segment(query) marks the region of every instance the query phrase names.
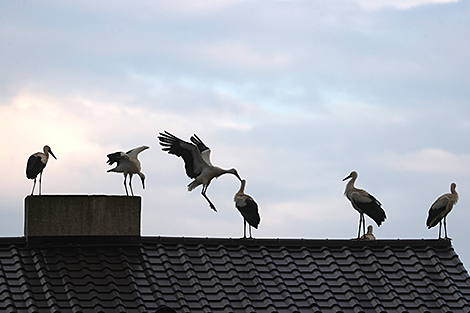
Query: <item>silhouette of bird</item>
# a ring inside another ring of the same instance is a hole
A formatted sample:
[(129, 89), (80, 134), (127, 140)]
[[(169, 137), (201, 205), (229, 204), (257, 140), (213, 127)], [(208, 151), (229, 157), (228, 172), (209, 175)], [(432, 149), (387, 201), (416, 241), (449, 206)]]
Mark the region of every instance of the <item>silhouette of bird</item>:
[(445, 239), (448, 239), (447, 233), (446, 220), (447, 215), (450, 213), (453, 207), (458, 201), (458, 194), (456, 190), (456, 184), (452, 183), (450, 186), (451, 193), (447, 193), (439, 197), (431, 206), (428, 213), (428, 217), (426, 223), (429, 229), (435, 226), (439, 223), (439, 240), (441, 238), (442, 219), (444, 222)]
[(249, 227), (248, 225), (249, 230), (250, 238), (252, 238), (251, 227), (253, 227), (257, 229), (260, 222), (260, 216), (258, 212), (258, 206), (252, 197), (244, 193), (244, 191), (246, 184), (246, 180), (241, 180), (241, 185), (239, 191), (235, 194), (234, 201), (236, 207), (243, 217), (244, 221), (244, 238), (246, 238), (246, 225), (248, 221)]
[(195, 179), (187, 186), (189, 191), (191, 191), (200, 185), (202, 185), (201, 195), (208, 201), (211, 210), (218, 211), (206, 194), (208, 188), (212, 180), (224, 174), (234, 174), (241, 182), (241, 179), (236, 169), (225, 169), (212, 165), (210, 158), (211, 150), (201, 141), (197, 135), (193, 135), (190, 139), (192, 143), (187, 142), (182, 140), (168, 132), (164, 130), (164, 133), (160, 133), (158, 137), (162, 150), (183, 158), (185, 165), (186, 174), (190, 178)]
[(361, 239), (366, 240), (375, 240), (376, 238), (373, 234), (373, 226), (371, 225), (369, 225), (367, 229), (368, 229), (367, 233), (362, 236), (361, 235)]
[(126, 195), (129, 196), (128, 190), (126, 185), (127, 175), (129, 175), (129, 184), (132, 196), (134, 196), (132, 185), (132, 178), (135, 173), (141, 178), (143, 189), (145, 189), (145, 175), (141, 171), (141, 163), (138, 159), (138, 155), (143, 151), (150, 148), (147, 146), (143, 146), (130, 150), (126, 153), (122, 152), (118, 152), (112, 153), (107, 155), (108, 159), (107, 164), (111, 165), (117, 163), (116, 167), (107, 171), (108, 172), (115, 172), (124, 174), (124, 186), (126, 191)]
[(56, 158), (48, 144), (43, 147), (44, 154), (43, 152), (37, 152), (31, 155), (28, 159), (26, 169), (26, 177), (29, 179), (34, 179), (33, 187), (32, 190), (31, 195), (33, 195), (34, 190), (36, 182), (37, 175), (40, 174), (39, 181), (39, 195), (41, 195), (41, 189), (42, 175), (43, 171), (47, 164), (49, 158), (49, 154), (53, 156), (55, 160)]
[(368, 215), (371, 218), (376, 222), (379, 227), (384, 220), (385, 222), (386, 216), (385, 211), (382, 209), (381, 204), (377, 199), (366, 191), (361, 189), (355, 188), (354, 184), (358, 176), (357, 172), (353, 171), (346, 177), (342, 180), (352, 179), (347, 183), (345, 190), (344, 195), (350, 200), (353, 207), (355, 209), (360, 213), (359, 228), (358, 235), (358, 239), (360, 238), (361, 224), (363, 225), (363, 232), (365, 235), (365, 221), (364, 214)]

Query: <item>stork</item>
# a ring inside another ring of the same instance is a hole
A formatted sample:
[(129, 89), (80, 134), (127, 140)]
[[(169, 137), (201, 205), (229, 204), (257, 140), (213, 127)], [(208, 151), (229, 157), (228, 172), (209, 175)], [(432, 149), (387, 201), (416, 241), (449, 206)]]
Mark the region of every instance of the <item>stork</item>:
[(200, 185), (202, 185), (201, 195), (207, 200), (211, 209), (217, 211), (216, 207), (211, 201), (206, 194), (208, 188), (212, 180), (224, 174), (233, 174), (241, 181), (239, 174), (235, 168), (225, 169), (212, 165), (210, 158), (211, 150), (201, 141), (197, 135), (190, 136), (191, 143), (182, 140), (168, 132), (164, 130), (164, 133), (160, 133), (158, 137), (162, 150), (183, 158), (185, 165), (186, 174), (190, 178), (194, 179), (187, 187), (189, 192), (191, 191)]
[(33, 154), (28, 158), (26, 170), (26, 177), (29, 179), (34, 179), (33, 187), (32, 190), (31, 195), (33, 195), (37, 177), (38, 173), (40, 175), (39, 180), (39, 195), (41, 195), (41, 189), (42, 175), (43, 171), (47, 164), (49, 158), (49, 154), (53, 156), (55, 160), (57, 159), (48, 145), (43, 146), (43, 152), (37, 152)]
[(442, 219), (444, 222), (445, 239), (448, 239), (447, 233), (446, 220), (447, 215), (450, 213), (453, 207), (458, 201), (458, 194), (456, 190), (456, 184), (452, 183), (450, 186), (451, 193), (447, 193), (439, 197), (431, 206), (428, 213), (428, 217), (426, 223), (429, 229), (435, 226), (439, 223), (439, 240), (441, 238)]
[(253, 227), (257, 229), (260, 222), (260, 216), (258, 212), (258, 206), (252, 197), (244, 193), (244, 191), (246, 184), (246, 180), (241, 180), (241, 185), (239, 191), (235, 194), (234, 201), (236, 207), (243, 217), (244, 221), (244, 238), (246, 238), (246, 225), (248, 221), (249, 227), (248, 225), (249, 230), (250, 238), (252, 238), (251, 227)]
[(369, 225), (367, 229), (367, 233), (362, 236), (361, 237), (362, 240), (375, 240), (376, 238), (373, 234), (373, 226), (371, 225)]
[(117, 163), (116, 167), (107, 171), (108, 172), (115, 172), (124, 174), (124, 186), (126, 191), (126, 195), (129, 196), (128, 190), (126, 185), (127, 175), (129, 175), (129, 186), (131, 191), (131, 195), (134, 196), (132, 185), (132, 178), (135, 173), (141, 178), (143, 189), (145, 189), (145, 175), (141, 171), (141, 163), (138, 159), (138, 155), (143, 151), (150, 148), (147, 146), (142, 146), (131, 150), (125, 153), (123, 152), (118, 152), (112, 153), (107, 155), (108, 159), (107, 164), (111, 165)]
[(357, 172), (353, 171), (347, 176), (343, 180), (351, 179), (347, 184), (345, 190), (344, 195), (350, 200), (353, 207), (355, 209), (360, 213), (359, 228), (358, 235), (358, 239), (360, 238), (361, 224), (363, 225), (363, 232), (365, 235), (365, 220), (364, 213), (374, 220), (377, 224), (379, 226), (385, 221), (386, 217), (385, 211), (382, 209), (381, 204), (377, 199), (366, 191), (355, 187), (354, 184), (358, 176)]

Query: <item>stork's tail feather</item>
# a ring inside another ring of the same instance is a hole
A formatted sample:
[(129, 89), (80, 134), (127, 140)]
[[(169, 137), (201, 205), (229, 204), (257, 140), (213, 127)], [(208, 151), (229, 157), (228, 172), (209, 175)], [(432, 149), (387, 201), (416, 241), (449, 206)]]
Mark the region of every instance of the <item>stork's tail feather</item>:
[(374, 214), (370, 214), (373, 216), (370, 216), (377, 224), (379, 226), (386, 220), (386, 216), (385, 211), (381, 208), (379, 206), (379, 210)]
[(196, 180), (193, 181), (189, 184), (187, 185), (188, 191), (191, 191), (200, 185), (202, 184)]

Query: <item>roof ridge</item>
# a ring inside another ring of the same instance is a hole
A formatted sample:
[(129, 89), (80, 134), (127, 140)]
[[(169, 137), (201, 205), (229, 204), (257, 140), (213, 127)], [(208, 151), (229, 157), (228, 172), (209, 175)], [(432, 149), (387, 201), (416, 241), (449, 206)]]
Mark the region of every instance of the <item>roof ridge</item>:
[(33, 237), (0, 237), (0, 245), (27, 245), (32, 247), (77, 246), (138, 246), (142, 244), (153, 243), (196, 244), (239, 244), (243, 246), (257, 246), (261, 245), (268, 246), (327, 246), (332, 247), (336, 246), (361, 247), (379, 247), (390, 246), (395, 247), (400, 246), (423, 247), (421, 246), (442, 247), (452, 247), (452, 239), (386, 239), (368, 240), (346, 239), (327, 239), (291, 238), (238, 238), (206, 237), (185, 237), (157, 236), (35, 236)]

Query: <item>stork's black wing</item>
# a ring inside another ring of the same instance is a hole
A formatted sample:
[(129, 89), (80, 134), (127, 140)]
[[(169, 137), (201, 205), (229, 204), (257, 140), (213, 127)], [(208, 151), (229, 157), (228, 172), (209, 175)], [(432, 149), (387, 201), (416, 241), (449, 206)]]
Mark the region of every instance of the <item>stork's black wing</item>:
[(34, 179), (36, 178), (38, 174), (42, 172), (46, 165), (46, 164), (41, 161), (41, 156), (32, 154), (29, 158), (28, 158), (26, 170), (26, 175), (28, 179)]
[(444, 195), (440, 197), (432, 204), (432, 205), (429, 210), (428, 217), (426, 224), (429, 228), (431, 228), (437, 225), (442, 219), (445, 215), (445, 211), (449, 202), (449, 198)]
[(202, 154), (204, 151), (209, 149), (195, 133), (190, 139), (192, 143), (194, 143), (196, 145), (200, 152)]
[(188, 142), (182, 140), (168, 132), (164, 130), (164, 133), (160, 133), (158, 137), (161, 146), (163, 147), (162, 150), (175, 155), (183, 158), (185, 164), (185, 168), (187, 176), (191, 178), (196, 178), (202, 171), (203, 167), (207, 165), (202, 158), (198, 149), (196, 146)]
[(211, 152), (210, 148), (205, 145), (199, 137), (195, 134), (189, 139), (197, 146), (197, 147), (203, 159), (207, 164), (212, 165), (210, 158)]
[(236, 206), (239, 211), (246, 221), (253, 227), (257, 229), (260, 222), (260, 216), (258, 212), (258, 206), (256, 202), (252, 199), (247, 197), (245, 200), (245, 204), (242, 206)]
[[(354, 205), (358, 208), (365, 214), (367, 215), (374, 220), (377, 224), (379, 226), (384, 222), (386, 218), (386, 214), (382, 207), (381, 208), (381, 203), (373, 196), (369, 194), (367, 194), (369, 199), (367, 200), (369, 201), (357, 201), (357, 199), (352, 200)], [(360, 199), (364, 198), (363, 196), (362, 198), (358, 198)]]

